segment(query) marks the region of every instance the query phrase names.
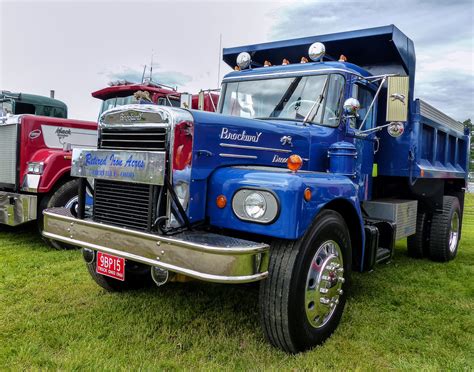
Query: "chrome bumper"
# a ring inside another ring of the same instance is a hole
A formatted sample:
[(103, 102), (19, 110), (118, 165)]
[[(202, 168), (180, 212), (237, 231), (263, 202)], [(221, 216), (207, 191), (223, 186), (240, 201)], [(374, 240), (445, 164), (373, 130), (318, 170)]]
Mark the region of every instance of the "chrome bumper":
[(44, 211), (44, 236), (58, 241), (107, 253), (145, 264), (158, 267), (205, 281), (227, 283), (243, 283), (261, 280), (267, 276), (269, 246), (263, 243), (259, 243), (201, 231), (190, 231), (171, 236), (158, 235), (97, 223), (88, 219), (82, 220), (73, 217), (68, 209), (62, 208), (55, 208)]
[(35, 195), (17, 194), (8, 192), (0, 191), (0, 224), (3, 224), (11, 226), (16, 226), (29, 221), (36, 220), (37, 216), (37, 198)]

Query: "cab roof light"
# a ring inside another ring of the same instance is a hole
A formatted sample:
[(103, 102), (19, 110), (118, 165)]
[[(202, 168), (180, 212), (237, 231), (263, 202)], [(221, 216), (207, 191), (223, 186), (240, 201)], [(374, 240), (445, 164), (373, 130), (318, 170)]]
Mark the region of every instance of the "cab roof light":
[(301, 57), (300, 63), (308, 63), (309, 61), (306, 57), (302, 56), (304, 57)]
[(341, 62), (347, 62), (347, 57), (345, 55), (341, 54), (338, 61)]
[(282, 62), (282, 65), (289, 65), (290, 63), (288, 59), (284, 58)]
[(270, 61), (266, 60), (264, 62), (264, 67), (268, 67), (272, 66), (272, 63)]
[(237, 57), (237, 58), (236, 62), (238, 67), (242, 70), (247, 68), (250, 67), (252, 62), (250, 54), (246, 52), (241, 52)]

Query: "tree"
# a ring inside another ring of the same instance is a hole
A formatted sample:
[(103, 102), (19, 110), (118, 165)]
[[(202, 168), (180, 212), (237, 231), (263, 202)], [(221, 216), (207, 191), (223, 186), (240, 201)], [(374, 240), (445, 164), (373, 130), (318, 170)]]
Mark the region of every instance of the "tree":
[(470, 118), (463, 122), (465, 128), (469, 129), (469, 134), (471, 137), (471, 145), (469, 170), (470, 172), (474, 172), (474, 122), (473, 124)]

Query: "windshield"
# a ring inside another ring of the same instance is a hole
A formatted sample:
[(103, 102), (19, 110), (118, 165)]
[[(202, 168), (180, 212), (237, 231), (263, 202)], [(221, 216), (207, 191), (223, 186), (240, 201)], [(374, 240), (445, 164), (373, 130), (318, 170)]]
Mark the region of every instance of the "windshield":
[[(110, 109), (130, 104), (153, 104), (149, 92), (141, 91), (136, 91), (133, 95), (122, 97), (114, 97), (103, 101), (99, 116), (104, 112)], [(180, 103), (179, 99), (175, 96), (165, 96), (158, 98), (157, 104), (161, 105), (179, 107)]]
[(317, 124), (336, 126), (339, 122), (339, 115), (344, 89), (344, 76), (336, 74), (327, 75), (300, 76), (296, 77), (246, 81), (224, 84), (224, 97), (221, 107), (221, 113), (236, 116), (260, 119), (279, 119), (305, 121)]
[(334, 126), (338, 125), (341, 104), (344, 90), (344, 76), (337, 74), (330, 75), (320, 75), (233, 82), (224, 84), (224, 96), (221, 108), (221, 113), (236, 116), (261, 119), (280, 119), (304, 121), (319, 124)]
[(13, 114), (13, 104), (11, 100), (3, 100), (1, 101), (0, 102), (0, 117), (8, 116), (6, 115), (8, 114)]

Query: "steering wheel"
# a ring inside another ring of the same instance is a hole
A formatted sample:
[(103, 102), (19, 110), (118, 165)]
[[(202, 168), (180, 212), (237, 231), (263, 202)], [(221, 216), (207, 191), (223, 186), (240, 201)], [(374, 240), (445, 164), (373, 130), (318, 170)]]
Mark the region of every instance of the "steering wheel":
[[(283, 111), (285, 114), (285, 116), (291, 117), (292, 110), (297, 111), (299, 111), (294, 108), (297, 104), (301, 105), (302, 104), (309, 104), (308, 109), (308, 110), (314, 106), (317, 106), (317, 101), (307, 100), (296, 100), (287, 106)], [(326, 107), (326, 112), (329, 112), (330, 115), (329, 119), (325, 119), (328, 120), (333, 119), (333, 120), (337, 119), (337, 115), (336, 114), (333, 110), (328, 107)], [(307, 116), (307, 111), (306, 113), (304, 116)]]

